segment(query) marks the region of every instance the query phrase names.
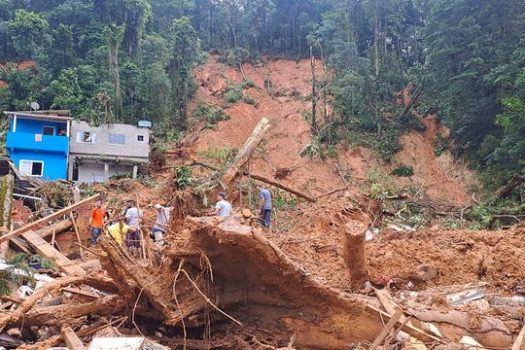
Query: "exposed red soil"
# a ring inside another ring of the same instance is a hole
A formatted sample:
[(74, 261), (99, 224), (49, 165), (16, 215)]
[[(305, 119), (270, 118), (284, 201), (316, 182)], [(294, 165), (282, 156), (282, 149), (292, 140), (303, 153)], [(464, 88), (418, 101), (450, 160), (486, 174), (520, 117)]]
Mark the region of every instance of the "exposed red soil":
[[(455, 161), (448, 150), (437, 158), (434, 153), (434, 143), (438, 134), (449, 135), (434, 116), (422, 119), (428, 129), (422, 133), (413, 131), (402, 136), (400, 141), (404, 149), (395, 156), (392, 165), (384, 164), (375, 152), (365, 148), (349, 149), (338, 146), (338, 160), (330, 159), (324, 161), (300, 156), (301, 151), (311, 142), (310, 127), (303, 116), (304, 112), (310, 110), (311, 69), (309, 60), (279, 60), (269, 61), (259, 66), (245, 64), (242, 71), (255, 83), (255, 87), (243, 91), (257, 100), (257, 107), (239, 101), (231, 105), (225, 104), (223, 94), (229, 85), (241, 83), (243, 77), (239, 70), (218, 62), (218, 56), (211, 56), (208, 63), (195, 69), (195, 73), (198, 89), (195, 97), (190, 105), (190, 111), (203, 102), (223, 108), (230, 117), (227, 121), (219, 122), (215, 130), (207, 129), (202, 132), (194, 148), (196, 158), (202, 158), (202, 153), (211, 148), (240, 148), (262, 116), (269, 118), (273, 126), (267, 138), (250, 164), (250, 170), (261, 175), (271, 177), (281, 168), (291, 169), (291, 174), (280, 181), (312, 195), (317, 196), (345, 187), (341, 175), (347, 176), (352, 183), (350, 190), (354, 195), (368, 191), (370, 185), (366, 183), (369, 172), (379, 168), (388, 173), (397, 165), (413, 165), (415, 175), (410, 179), (395, 178), (403, 187), (411, 187), (416, 191), (425, 192), (429, 199), (463, 205), (470, 201), (469, 189), (475, 182), (473, 173), (463, 164)], [(322, 66), (318, 65), (318, 72), (322, 72)], [(340, 171), (335, 170), (338, 163)]]

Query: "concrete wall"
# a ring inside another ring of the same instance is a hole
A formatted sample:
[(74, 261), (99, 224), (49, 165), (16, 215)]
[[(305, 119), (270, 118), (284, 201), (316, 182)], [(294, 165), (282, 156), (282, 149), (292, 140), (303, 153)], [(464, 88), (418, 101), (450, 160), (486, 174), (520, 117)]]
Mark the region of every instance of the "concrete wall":
[[(138, 158), (148, 159), (149, 155), (149, 139), (150, 133), (149, 129), (139, 128), (133, 125), (121, 124), (102, 125), (98, 127), (91, 127), (88, 123), (79, 121), (73, 121), (71, 128), (70, 154), (96, 155), (101, 157), (108, 156)], [(124, 145), (109, 144), (109, 133), (114, 134), (120, 134), (124, 135), (125, 141)], [(96, 134), (95, 139), (93, 143), (86, 143), (79, 140), (78, 133), (89, 132)], [(143, 141), (138, 141), (138, 135), (143, 136)]]
[(20, 169), (20, 160), (43, 161), (43, 175), (40, 179), (48, 180), (67, 179), (67, 154), (51, 153), (39, 151), (22, 150), (18, 149), (14, 152), (9, 152), (9, 156), (17, 168)]
[(78, 182), (88, 183), (99, 182), (103, 182), (107, 180), (110, 176), (116, 175), (131, 174), (133, 170), (133, 165), (112, 164), (108, 164), (108, 177), (107, 179), (104, 173), (104, 164), (100, 163), (83, 163), (78, 166)]

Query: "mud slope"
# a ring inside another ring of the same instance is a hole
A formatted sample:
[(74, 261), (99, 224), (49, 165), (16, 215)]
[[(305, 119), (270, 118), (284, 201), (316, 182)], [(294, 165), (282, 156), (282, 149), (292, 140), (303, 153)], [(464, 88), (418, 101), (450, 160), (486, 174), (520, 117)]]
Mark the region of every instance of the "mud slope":
[(239, 70), (218, 62), (218, 57), (211, 55), (207, 64), (199, 67), (194, 71), (198, 87), (197, 93), (190, 106), (190, 111), (202, 102), (223, 108), (231, 118), (218, 124), (215, 130), (205, 130), (200, 136), (194, 149), (197, 157), (210, 148), (237, 148), (241, 146), (256, 124), (263, 116), (269, 118), (273, 126), (266, 141), (259, 150), (257, 157), (251, 163), (251, 170), (265, 176), (272, 176), (280, 168), (292, 169), (292, 174), (281, 182), (316, 196), (341, 188), (345, 185), (335, 166), (339, 161), (341, 173), (354, 180), (351, 192), (357, 193), (356, 184), (361, 184), (359, 191), (368, 191), (366, 180), (370, 170), (379, 167), (388, 172), (397, 164), (405, 164), (414, 166), (415, 176), (410, 180), (401, 180), (400, 184), (428, 192), (430, 198), (436, 200), (451, 200), (456, 203), (463, 204), (469, 200), (468, 187), (463, 178), (473, 178), (465, 166), (454, 163), (448, 151), (438, 158), (434, 154), (434, 141), (441, 128), (433, 118), (424, 121), (429, 128), (425, 133), (410, 132), (402, 137), (401, 142), (404, 148), (395, 158), (392, 165), (383, 165), (376, 153), (364, 148), (348, 149), (338, 148), (338, 160), (331, 159), (324, 161), (317, 159), (311, 160), (300, 156), (301, 152), (310, 141), (309, 126), (302, 114), (312, 107), (309, 101), (311, 72), (309, 60), (275, 60), (256, 67), (249, 64), (244, 65), (243, 69), (245, 76), (255, 82), (255, 87), (244, 90), (243, 94), (253, 96), (257, 102), (256, 106), (240, 102), (230, 105), (224, 103), (224, 93), (230, 85), (241, 83), (243, 77)]

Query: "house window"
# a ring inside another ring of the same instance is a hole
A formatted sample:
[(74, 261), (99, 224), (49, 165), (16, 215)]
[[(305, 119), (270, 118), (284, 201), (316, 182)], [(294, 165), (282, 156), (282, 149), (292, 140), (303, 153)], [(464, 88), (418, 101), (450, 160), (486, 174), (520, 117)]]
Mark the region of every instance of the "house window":
[(116, 134), (110, 133), (109, 136), (109, 144), (120, 145), (124, 145), (125, 143), (125, 135), (123, 134)]
[(77, 132), (77, 142), (80, 143), (95, 143), (96, 139), (96, 133), (80, 131), (81, 132)]
[(44, 126), (43, 129), (42, 133), (43, 135), (47, 135), (54, 136), (55, 132), (55, 128), (51, 126)]
[(144, 142), (144, 135), (137, 135), (137, 141), (142, 142)]
[(43, 176), (44, 161), (21, 160), (20, 161), (19, 168), (21, 173), (24, 175), (39, 177)]

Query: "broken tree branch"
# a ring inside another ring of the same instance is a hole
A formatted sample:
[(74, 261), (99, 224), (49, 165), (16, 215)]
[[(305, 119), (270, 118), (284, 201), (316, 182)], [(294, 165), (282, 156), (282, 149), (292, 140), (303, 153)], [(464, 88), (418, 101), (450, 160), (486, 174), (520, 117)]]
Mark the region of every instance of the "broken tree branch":
[(248, 175), (249, 176), (253, 179), (278, 188), (295, 195), (298, 197), (302, 198), (310, 202), (315, 202), (318, 200), (317, 199), (310, 196), (283, 184), (272, 180), (267, 178), (260, 175), (254, 174), (244, 173), (244, 175)]

